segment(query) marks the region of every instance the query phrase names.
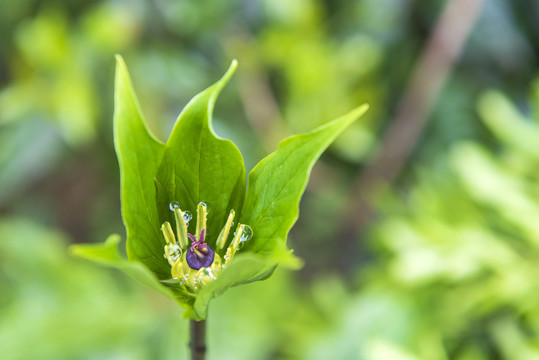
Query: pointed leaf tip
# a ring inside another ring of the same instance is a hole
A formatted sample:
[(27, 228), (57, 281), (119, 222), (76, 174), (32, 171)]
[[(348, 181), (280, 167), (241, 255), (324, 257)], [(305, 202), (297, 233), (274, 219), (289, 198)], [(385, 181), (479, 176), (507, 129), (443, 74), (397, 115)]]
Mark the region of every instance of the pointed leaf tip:
[(234, 73), (238, 66), (238, 62), (237, 59), (233, 59), (230, 66), (229, 67), (228, 71), (227, 72), (227, 73), (231, 71)]
[(357, 116), (361, 116), (362, 115), (367, 111), (369, 110), (370, 106), (368, 103), (366, 103), (359, 106), (359, 107), (354, 110), (357, 111)]
[(366, 103), (359, 106), (353, 110), (348, 113), (349, 114), (344, 115), (344, 117), (350, 117), (351, 120), (352, 118), (352, 122), (356, 120), (367, 112), (370, 106)]
[(115, 54), (115, 55), (117, 74), (120, 72), (123, 73), (128, 73), (127, 66), (123, 57), (119, 54)]
[(238, 62), (235, 58), (231, 63), (227, 71), (216, 84), (215, 84), (217, 88), (215, 89), (217, 90), (216, 94), (220, 92), (224, 86), (228, 83), (230, 79), (234, 74), (238, 66)]

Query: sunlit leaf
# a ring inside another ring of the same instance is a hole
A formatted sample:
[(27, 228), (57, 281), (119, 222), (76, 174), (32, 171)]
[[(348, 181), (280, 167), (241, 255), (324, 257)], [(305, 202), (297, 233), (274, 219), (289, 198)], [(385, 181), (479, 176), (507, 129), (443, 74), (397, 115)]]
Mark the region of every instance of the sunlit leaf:
[(156, 192), (154, 184), (154, 177), (166, 147), (152, 136), (146, 127), (139, 104), (132, 86), (126, 66), (122, 58), (118, 56), (115, 89), (114, 138), (120, 169), (122, 214), (127, 233), (127, 251), (129, 259), (142, 262), (160, 278), (168, 278), (170, 271), (162, 256), (163, 252), (164, 240), (159, 230), (161, 224), (157, 215)]
[(308, 181), (311, 169), (318, 158), (338, 135), (368, 110), (368, 105), (363, 105), (346, 115), (334, 121), (307, 133), (290, 137), (280, 143), (278, 150), (263, 159), (249, 174), (247, 193), (242, 214), (241, 222), (248, 224), (252, 227), (256, 235), (251, 243), (247, 245), (249, 250), (268, 254), (276, 252), (281, 253), (286, 251), (285, 242), (289, 231), (299, 216), (299, 203)]
[[(226, 219), (230, 210), (240, 211), (245, 189), (245, 169), (242, 156), (238, 149), (231, 141), (218, 138), (213, 131), (212, 122), (212, 114), (215, 102), (220, 91), (235, 71), (237, 65), (235, 61), (220, 81), (192, 99), (182, 112), (178, 119), (166, 146), (164, 156), (158, 171), (156, 177), (167, 193), (158, 205), (162, 209), (168, 209), (168, 204), (173, 201), (178, 201), (182, 209), (195, 213), (198, 202), (205, 202), (209, 207), (208, 228), (207, 233), (208, 243), (213, 247), (218, 234)], [(159, 219), (162, 221), (172, 221), (171, 211), (170, 217)]]

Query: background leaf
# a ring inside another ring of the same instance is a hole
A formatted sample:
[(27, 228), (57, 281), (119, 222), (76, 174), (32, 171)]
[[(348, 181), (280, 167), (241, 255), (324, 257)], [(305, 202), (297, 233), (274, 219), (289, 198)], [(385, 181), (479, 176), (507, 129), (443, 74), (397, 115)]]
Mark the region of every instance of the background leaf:
[(307, 184), (312, 167), (320, 155), (340, 133), (366, 112), (369, 106), (363, 105), (344, 116), (311, 132), (290, 137), (281, 142), (277, 150), (265, 158), (250, 172), (245, 202), (242, 214), (241, 223), (247, 224), (252, 227), (254, 234), (253, 241), (247, 243), (246, 248), (254, 252), (283, 254), (287, 251), (285, 243), (289, 231), (297, 219), (299, 212), (299, 202)]
[(145, 125), (137, 98), (133, 89), (126, 65), (121, 57), (117, 56), (117, 66), (115, 88), (114, 139), (120, 168), (121, 180), (121, 192), (122, 214), (127, 233), (127, 251), (129, 260), (134, 260), (142, 262), (161, 279), (170, 278), (170, 270), (167, 263), (163, 259), (163, 252), (164, 240), (159, 230), (161, 224), (157, 214), (156, 193), (153, 174), (157, 173), (157, 168), (162, 158), (165, 147), (151, 135)]
[[(234, 60), (227, 73), (218, 82), (195, 97), (185, 108), (180, 115), (167, 143), (165, 152), (157, 174), (157, 180), (168, 193), (164, 196), (159, 196), (159, 208), (168, 209), (169, 203), (173, 201), (178, 201), (183, 211), (188, 210), (194, 214), (198, 203), (204, 201), (209, 207), (206, 241), (213, 247), (220, 230), (225, 223), (230, 209), (240, 210), (245, 192), (245, 169), (242, 156), (238, 149), (231, 141), (218, 138), (212, 128), (212, 115), (216, 99), (221, 90), (228, 81), (238, 65)], [(161, 223), (166, 220), (172, 221), (172, 212), (169, 212), (168, 217), (160, 219)]]
[[(178, 338), (187, 337), (187, 330), (180, 318), (180, 312), (177, 305), (151, 290), (113, 271), (81, 259), (75, 259), (67, 254), (69, 238), (62, 232), (24, 218), (10, 216), (0, 218), (0, 347), (3, 351), (2, 360), (34, 359), (49, 360), (108, 358), (149, 359), (152, 355), (161, 358), (173, 358), (162, 354), (173, 349), (176, 356), (187, 358), (187, 349), (178, 346)], [(167, 342), (167, 335), (171, 332), (170, 325), (175, 326), (175, 342)]]

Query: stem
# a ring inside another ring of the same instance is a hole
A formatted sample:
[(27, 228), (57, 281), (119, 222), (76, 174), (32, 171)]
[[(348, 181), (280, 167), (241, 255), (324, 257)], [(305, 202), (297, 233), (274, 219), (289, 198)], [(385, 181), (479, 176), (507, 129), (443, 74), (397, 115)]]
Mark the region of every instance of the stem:
[(191, 352), (191, 360), (204, 360), (206, 357), (206, 339), (205, 341), (206, 333), (206, 320), (199, 321), (191, 320), (190, 323), (190, 341), (189, 345)]

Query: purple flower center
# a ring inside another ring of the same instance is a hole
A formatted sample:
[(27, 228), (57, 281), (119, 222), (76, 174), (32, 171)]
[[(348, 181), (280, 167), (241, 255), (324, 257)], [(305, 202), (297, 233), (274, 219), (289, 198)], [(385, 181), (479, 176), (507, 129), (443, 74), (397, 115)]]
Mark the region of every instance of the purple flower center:
[(203, 267), (210, 267), (213, 262), (215, 254), (208, 244), (204, 242), (205, 229), (201, 229), (200, 237), (198, 241), (192, 234), (186, 234), (192, 242), (191, 247), (187, 250), (186, 257), (187, 262), (190, 267), (195, 270), (198, 270)]

